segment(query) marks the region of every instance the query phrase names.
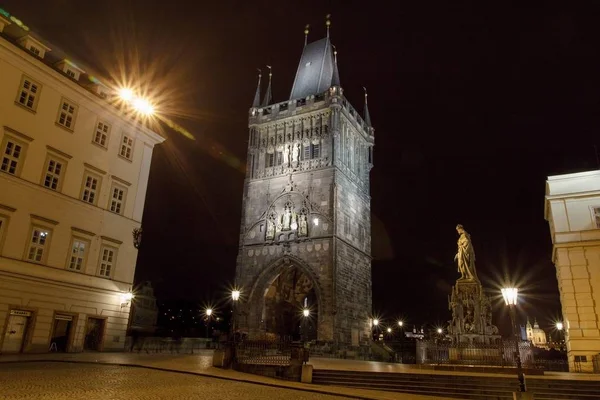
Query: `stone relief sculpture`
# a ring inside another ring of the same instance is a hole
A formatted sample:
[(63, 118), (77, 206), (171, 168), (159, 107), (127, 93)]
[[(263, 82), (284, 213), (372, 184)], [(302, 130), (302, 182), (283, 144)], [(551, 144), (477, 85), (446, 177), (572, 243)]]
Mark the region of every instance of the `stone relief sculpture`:
[(289, 166), (290, 160), (290, 152), (289, 145), (285, 145), (287, 146), (284, 146), (283, 159), (283, 163), (284, 167), (285, 167)]
[(291, 229), (292, 219), (292, 211), (293, 205), (289, 202), (287, 203), (286, 203), (284, 208), (284, 212), (282, 216), (282, 230), (289, 230)]
[(458, 271), (462, 274), (460, 279), (473, 280), (478, 280), (475, 268), (475, 255), (470, 236), (461, 224), (458, 224), (456, 228), (457, 231), (460, 236), (458, 240), (458, 251), (455, 257), (455, 261), (458, 261)]
[(275, 219), (273, 215), (269, 217), (267, 221), (266, 238), (268, 240), (273, 240), (275, 235)]
[(297, 166), (299, 159), (300, 145), (301, 144), (297, 143), (293, 145), (292, 158), (293, 164), (294, 162), (294, 166)]
[(308, 226), (307, 222), (307, 218), (305, 214), (303, 213), (301, 213), (299, 217), (299, 236), (307, 236), (308, 232), (306, 231), (308, 230), (307, 227)]

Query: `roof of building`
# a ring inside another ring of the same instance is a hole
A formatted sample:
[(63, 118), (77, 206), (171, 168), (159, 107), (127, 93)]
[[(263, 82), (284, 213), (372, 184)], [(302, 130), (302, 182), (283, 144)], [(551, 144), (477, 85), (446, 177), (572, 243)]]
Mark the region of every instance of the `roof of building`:
[[(324, 38), (308, 44), (304, 48), (299, 64), (290, 96), (290, 100), (304, 98), (321, 93), (333, 86), (334, 71), (336, 67), (333, 56), (333, 52), (329, 37)], [(339, 85), (339, 73), (337, 79)]]

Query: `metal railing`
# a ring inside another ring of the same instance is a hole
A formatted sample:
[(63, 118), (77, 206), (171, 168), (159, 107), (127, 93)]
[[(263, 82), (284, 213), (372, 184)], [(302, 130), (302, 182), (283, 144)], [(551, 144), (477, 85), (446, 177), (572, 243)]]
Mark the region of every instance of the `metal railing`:
[(243, 364), (268, 365), (281, 365), (279, 366), (291, 365), (293, 342), (285, 340), (244, 340), (236, 344), (236, 362)]
[(171, 353), (192, 354), (201, 350), (214, 348), (217, 347), (217, 343), (205, 338), (182, 338), (178, 339), (172, 338), (150, 337), (139, 337), (135, 339), (131, 337), (126, 337), (125, 347), (125, 351), (143, 353)]
[[(500, 366), (505, 367), (516, 366), (515, 347), (515, 342), (507, 340), (494, 344), (480, 344), (454, 343), (430, 341), (421, 341), (417, 342), (416, 352), (417, 364), (437, 364), (470, 365)], [(519, 342), (519, 349), (522, 365), (527, 368), (535, 368), (535, 363), (531, 344), (527, 342)]]

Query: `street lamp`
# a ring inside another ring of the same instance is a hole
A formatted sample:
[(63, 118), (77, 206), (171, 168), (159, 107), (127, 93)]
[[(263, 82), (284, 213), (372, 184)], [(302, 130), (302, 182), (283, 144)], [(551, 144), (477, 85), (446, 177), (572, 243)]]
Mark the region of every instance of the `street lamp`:
[(308, 318), (310, 314), (310, 310), (308, 308), (304, 308), (302, 314), (303, 314), (302, 325), (302, 331), (303, 343), (306, 342), (306, 336), (307, 336), (306, 332), (307, 318)]
[[(375, 319), (372, 320), (374, 321), (372, 321), (375, 332), (376, 337), (378, 334), (378, 329), (379, 321), (376, 317)], [(376, 340), (380, 339), (377, 336)]]
[(443, 333), (443, 329), (441, 328), (437, 328), (437, 333), (441, 335)]
[(205, 311), (206, 319), (207, 317), (206, 332), (206, 337), (209, 338), (209, 328), (211, 316), (213, 311), (211, 308), (207, 308)]
[(556, 329), (560, 331), (562, 331), (564, 327), (562, 322), (557, 322), (556, 325)]
[(502, 295), (506, 304), (509, 308), (509, 312), (511, 320), (512, 326), (512, 330), (515, 341), (515, 354), (517, 366), (517, 372), (519, 383), (519, 388), (520, 392), (526, 392), (526, 390), (520, 355), (518, 331), (516, 325), (516, 309), (518, 294), (518, 288), (501, 288)]

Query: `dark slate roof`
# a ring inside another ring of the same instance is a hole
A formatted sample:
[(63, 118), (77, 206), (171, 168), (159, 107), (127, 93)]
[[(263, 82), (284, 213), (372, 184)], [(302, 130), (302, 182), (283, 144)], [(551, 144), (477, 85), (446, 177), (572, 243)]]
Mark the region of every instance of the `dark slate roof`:
[(295, 99), (304, 98), (311, 95), (315, 95), (324, 92), (332, 86), (332, 79), (334, 71), (334, 63), (331, 44), (328, 37), (326, 37), (305, 46), (301, 57), (291, 93), (290, 99)]

